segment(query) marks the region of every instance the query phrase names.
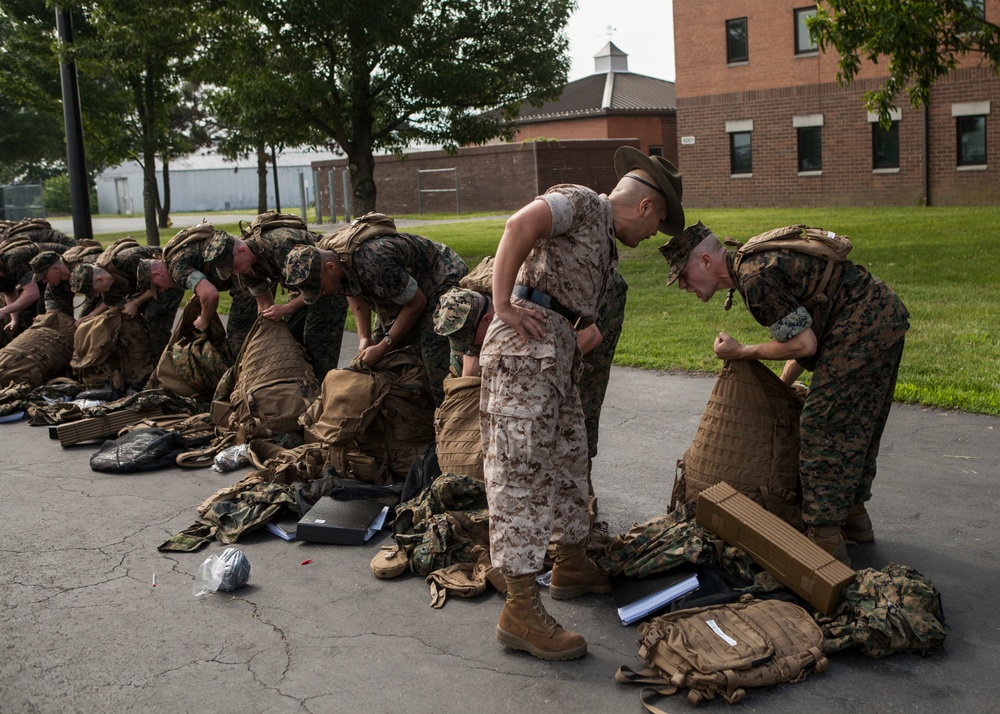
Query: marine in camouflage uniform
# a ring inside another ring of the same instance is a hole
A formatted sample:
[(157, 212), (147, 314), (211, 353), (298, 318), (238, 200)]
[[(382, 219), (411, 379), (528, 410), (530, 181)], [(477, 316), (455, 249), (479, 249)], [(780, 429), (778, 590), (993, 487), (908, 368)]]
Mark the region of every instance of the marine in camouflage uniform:
[[(450, 247), (413, 234), (394, 233), (365, 240), (352, 254), (349, 274), (341, 267), (344, 277), (341, 286), (355, 312), (361, 346), (360, 355), (366, 363), (375, 364), (387, 350), (406, 345), (418, 349), (429, 374), (431, 389), (437, 405), (443, 400), (443, 381), (448, 374), (450, 362), (450, 347), (448, 339), (434, 332), (433, 316), (440, 297), (451, 288), (468, 272), (466, 264)], [(321, 296), (320, 278), (321, 269), (320, 250), (330, 250), (327, 239), (321, 239), (314, 250), (297, 249), (291, 252), (284, 271), (284, 284), (299, 290), (307, 304)], [(405, 334), (390, 334), (402, 310), (419, 300), (418, 292), (424, 297), (424, 306)], [(365, 321), (373, 310), (376, 318), (374, 331)]]
[[(24, 231), (0, 245), (0, 291), (5, 297), (6, 305), (0, 309), (0, 321), (12, 314), (18, 314), (18, 326), (10, 336), (16, 336), (29, 327), (34, 317), (47, 309), (58, 310), (73, 316), (72, 293), (64, 285), (62, 290), (49, 290), (49, 285), (43, 290), (31, 266), (31, 260), (43, 252), (53, 252), (59, 255), (74, 245), (76, 241), (57, 231), (39, 229), (34, 231)], [(26, 299), (24, 290), (33, 284), (38, 294), (37, 299)], [(37, 234), (60, 242), (35, 242), (32, 237)]]
[[(237, 354), (256, 318), (257, 308), (255, 299), (232, 279), (233, 237), (224, 231), (216, 230), (210, 238), (180, 246), (165, 259), (166, 266), (174, 282), (181, 288), (194, 290), (199, 282), (206, 280), (219, 291), (229, 291), (231, 298), (230, 312), (226, 325), (226, 331), (232, 353)], [(139, 267), (144, 272), (139, 275), (141, 285), (147, 279), (148, 267)], [(169, 242), (165, 249), (165, 255), (170, 246)]]
[[(671, 264), (670, 280), (707, 301), (716, 290), (726, 287), (737, 289), (755, 320), (767, 327), (773, 340), (763, 345), (742, 345), (723, 332), (716, 341), (716, 354), (723, 359), (784, 359), (797, 348), (801, 354), (787, 362), (781, 378), (789, 385), (805, 369), (813, 372), (800, 423), (800, 476), (803, 494), (802, 514), (812, 539), (842, 559), (848, 558), (839, 533), (842, 525), (848, 537), (861, 520), (870, 539), (871, 527), (862, 505), (870, 498), (880, 441), (890, 409), (910, 315), (901, 300), (885, 283), (851, 260), (833, 264), (824, 299), (807, 309), (804, 305), (812, 297), (828, 266), (828, 260), (793, 251), (768, 250), (743, 256), (738, 263), (708, 228), (698, 223), (660, 249)], [(812, 333), (816, 342), (814, 353), (802, 347)], [(707, 270), (698, 264), (703, 256), (712, 264)]]
[(586, 640), (558, 625), (540, 604), (532, 577), (543, 568), (549, 543), (556, 544), (549, 595), (554, 599), (569, 599), (589, 592), (610, 593), (610, 582), (587, 557), (584, 548), (589, 531), (587, 429), (578, 385), (584, 367), (582, 353), (602, 337), (595, 324), (600, 305), (614, 280), (618, 258), (616, 238), (632, 248), (659, 230), (678, 233), (683, 226), (679, 175), (670, 163), (626, 147), (615, 153), (619, 183), (608, 197), (582, 186), (558, 184), (509, 219), (495, 258), (493, 293), (496, 313), (479, 356), (482, 369), (481, 416), (485, 476), (490, 515), (490, 545), (493, 565), (507, 578), (508, 595), (497, 626), (497, 641), (544, 659), (573, 659), (586, 653)]
[[(328, 371), (336, 368), (339, 362), (344, 326), (347, 315), (347, 299), (342, 295), (326, 295), (307, 306), (293, 294), (284, 307), (278, 305), (273, 312), (278, 315), (283, 315), (297, 341), (305, 347), (307, 358), (321, 382)], [(282, 272), (289, 253), (298, 245), (315, 245), (316, 236), (309, 231), (286, 227), (275, 227), (264, 231), (260, 237), (248, 236), (244, 238), (246, 247), (254, 256), (249, 260), (241, 259), (238, 250), (234, 256), (234, 271), (238, 276), (238, 282), (256, 299), (258, 308), (267, 315), (268, 306), (273, 305), (274, 290), (282, 278)], [(244, 262), (248, 267), (246, 273), (238, 267)], [(292, 312), (284, 313), (290, 305)]]
[[(46, 250), (35, 256), (30, 262), (35, 282), (46, 284), (44, 299), (46, 309), (59, 309), (68, 304), (72, 304), (72, 295), (68, 288), (68, 283), (72, 269), (79, 264), (92, 264), (104, 249), (99, 242), (89, 239), (80, 241), (60, 254), (54, 251)], [(88, 296), (76, 311), (78, 318), (90, 315), (101, 302), (100, 297), (92, 298)]]
[(434, 329), (437, 334), (448, 339), (450, 355), (450, 376), (454, 377), (463, 376), (464, 356), (478, 357), (482, 343), (481, 338), (477, 343), (476, 336), (482, 321), (493, 318), (489, 296), (475, 290), (458, 287), (454, 287), (447, 291), (440, 299), (433, 316)]
[(110, 308), (122, 308), (132, 301), (141, 301), (138, 311), (144, 319), (154, 360), (158, 359), (169, 340), (184, 291), (177, 287), (152, 294), (148, 287), (139, 288), (138, 269), (140, 261), (158, 259), (163, 255), (160, 248), (139, 245), (119, 251), (101, 267), (110, 275), (113, 282), (105, 292), (99, 294), (93, 287), (93, 267), (74, 268), (70, 284), (74, 290), (90, 297), (99, 297), (103, 306), (100, 311)]

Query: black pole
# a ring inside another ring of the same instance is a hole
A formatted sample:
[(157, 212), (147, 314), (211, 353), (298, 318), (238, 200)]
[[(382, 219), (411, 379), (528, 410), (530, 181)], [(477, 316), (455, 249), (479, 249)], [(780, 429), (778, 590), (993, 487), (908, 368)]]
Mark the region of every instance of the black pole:
[[(60, 70), (66, 140), (68, 173), (70, 185), (74, 232), (75, 239), (93, 239), (93, 234), (83, 136), (79, 91), (75, 61), (60, 63)], [(71, 17), (67, 9), (57, 6), (55, 10), (57, 32), (61, 45), (73, 45), (73, 34)]]
[(278, 171), (275, 146), (274, 148), (273, 144), (271, 149), (272, 155), (273, 177), (275, 191), (276, 205), (276, 211), (280, 213), (281, 209), (278, 180)]

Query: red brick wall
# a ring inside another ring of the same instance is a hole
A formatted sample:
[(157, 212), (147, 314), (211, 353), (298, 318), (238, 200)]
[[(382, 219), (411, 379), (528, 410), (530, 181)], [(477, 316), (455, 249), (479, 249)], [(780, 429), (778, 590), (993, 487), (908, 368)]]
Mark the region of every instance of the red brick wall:
[(639, 140), (638, 148), (648, 154), (651, 146), (662, 146), (664, 156), (675, 163), (677, 159), (676, 132), (676, 116), (672, 113), (667, 115), (655, 116), (608, 115), (597, 117), (521, 124), (515, 137), (516, 142), (541, 138), (562, 140), (615, 139), (635, 138)]
[[(877, 80), (860, 81), (847, 91), (832, 83), (679, 99), (678, 136), (694, 138), (694, 145), (679, 145), (679, 165), (684, 175), (685, 203), (698, 206), (847, 206), (920, 205), (925, 196), (924, 111), (903, 106), (900, 124), (900, 167), (897, 173), (873, 173), (871, 160), (871, 128), (861, 97)], [(1000, 81), (983, 69), (966, 69), (935, 85), (929, 104), (929, 192), (931, 205), (1000, 204)], [(991, 113), (987, 119), (987, 170), (956, 170), (956, 128), (951, 112), (952, 102), (991, 101)], [(797, 134), (792, 121), (793, 115), (822, 114), (823, 169), (820, 176), (799, 176), (797, 164)], [(726, 121), (752, 119), (753, 176), (731, 177)]]
[[(635, 139), (605, 139), (581, 141), (542, 141), (464, 148), (450, 156), (444, 151), (412, 152), (402, 161), (391, 156), (376, 156), (375, 169), (378, 210), (389, 214), (414, 213), (425, 212), (455, 212), (454, 192), (418, 193), (418, 171), (457, 167), (460, 212), (510, 212), (516, 210), (555, 183), (578, 183), (606, 193), (614, 186), (613, 154), (620, 145), (638, 145)], [(335, 196), (337, 217), (344, 217), (342, 178), (347, 159), (314, 163), (311, 168), (319, 173), (318, 184), (324, 216), (329, 217), (328, 171), (335, 170)], [(455, 187), (455, 174), (451, 172), (419, 174), (419, 188), (424, 189), (451, 189)]]

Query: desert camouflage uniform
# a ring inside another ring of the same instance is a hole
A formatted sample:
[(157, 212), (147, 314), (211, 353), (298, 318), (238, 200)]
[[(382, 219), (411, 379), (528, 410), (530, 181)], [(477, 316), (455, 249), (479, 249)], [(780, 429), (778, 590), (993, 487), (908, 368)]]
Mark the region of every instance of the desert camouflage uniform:
[[(138, 246), (122, 250), (104, 268), (114, 279), (113, 285), (103, 296), (103, 302), (109, 307), (121, 307), (140, 292), (136, 274), (140, 260), (162, 257), (162, 249), (146, 246)], [(169, 339), (184, 292), (181, 288), (177, 287), (164, 291), (159, 291), (154, 299), (147, 302), (141, 310), (146, 324), (150, 347), (155, 359), (159, 358)]]
[(408, 345), (418, 347), (430, 378), (431, 389), (437, 404), (443, 400), (443, 381), (448, 376), (450, 360), (450, 346), (447, 338), (437, 334), (434, 329), (433, 318), (440, 297), (469, 272), (466, 264), (450, 247), (413, 234), (399, 233), (368, 239), (355, 250), (351, 262), (354, 280), (349, 281), (349, 294), (355, 294), (368, 302), (376, 316), (376, 325), (372, 335), (376, 339), (390, 329), (401, 308), (413, 298), (418, 287), (426, 297), (426, 306), (413, 328), (400, 339), (399, 346)]
[(226, 328), (228, 338), (233, 354), (237, 354), (256, 318), (257, 312), (256, 302), (251, 295), (232, 280), (232, 237), (222, 231), (216, 231), (213, 238), (220, 237), (224, 238), (226, 245), (219, 254), (210, 261), (205, 260), (204, 252), (206, 241), (195, 242), (182, 246), (172, 253), (166, 266), (177, 285), (186, 290), (193, 290), (202, 279), (207, 279), (219, 292), (229, 290), (232, 302)]
[[(515, 330), (499, 320), (492, 321), (480, 357), (482, 369), (481, 426), (490, 521), (491, 554), (493, 565), (510, 578), (541, 571), (548, 543), (575, 544), (582, 542), (589, 532), (586, 433), (583, 411), (577, 386), (582, 366), (576, 331), (565, 317), (514, 297), (512, 303), (544, 313), (547, 318), (543, 338), (524, 343)], [(610, 283), (618, 258), (610, 201), (583, 186), (560, 185), (542, 195), (552, 211), (552, 235), (537, 242), (519, 270), (516, 282), (546, 293), (586, 320), (595, 320), (599, 304)]]
[[(305, 347), (307, 358), (321, 382), (327, 372), (337, 367), (340, 355), (344, 326), (348, 310), (346, 298), (341, 295), (322, 296), (314, 303), (295, 311), (285, 318), (294, 336)], [(238, 282), (255, 298), (273, 290), (281, 279), (286, 260), (292, 249), (299, 245), (315, 245), (316, 237), (308, 231), (284, 227), (277, 227), (265, 231), (259, 240), (250, 238), (246, 243), (257, 259), (250, 274), (239, 276)]]
[(813, 374), (800, 425), (800, 475), (803, 491), (803, 518), (807, 525), (843, 525), (851, 505), (870, 499), (881, 435), (891, 406), (909, 315), (900, 298), (883, 282), (849, 260), (834, 266), (826, 292), (828, 299), (808, 310), (801, 305), (815, 290), (827, 266), (826, 260), (795, 252), (767, 251), (746, 256), (734, 271), (732, 252), (728, 257), (730, 274), (752, 315), (777, 341), (787, 341), (811, 326), (819, 342), (815, 355), (797, 361)]

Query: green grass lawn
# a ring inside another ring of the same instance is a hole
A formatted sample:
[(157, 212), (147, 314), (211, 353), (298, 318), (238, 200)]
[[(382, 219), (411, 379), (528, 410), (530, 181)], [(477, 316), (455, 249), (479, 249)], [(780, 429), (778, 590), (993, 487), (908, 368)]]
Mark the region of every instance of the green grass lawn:
[[(744, 239), (770, 228), (801, 222), (849, 235), (855, 247), (850, 257), (884, 280), (902, 297), (912, 315), (895, 396), (900, 401), (987, 414), (1000, 414), (1000, 299), (994, 292), (1000, 282), (1000, 245), (995, 226), (1000, 224), (1000, 207), (964, 207), (958, 208), (724, 209), (687, 209), (688, 224), (701, 220), (720, 236)], [(712, 341), (721, 330), (744, 342), (765, 342), (768, 332), (751, 318), (737, 297), (730, 312), (723, 311), (724, 292), (706, 304), (666, 283), (667, 265), (656, 249), (666, 238), (659, 236), (632, 250), (622, 247), (620, 270), (630, 285), (624, 329), (616, 353), (615, 364), (652, 369), (715, 373), (722, 365), (712, 352)], [(494, 252), (503, 230), (502, 219), (470, 222), (430, 224), (414, 231), (453, 247), (471, 266)], [(173, 229), (162, 232), (161, 243), (165, 243), (173, 233)], [(230, 233), (238, 230), (236, 225), (219, 225)], [(120, 235), (99, 237), (106, 244)], [(221, 308), (228, 309), (228, 295), (223, 296)]]

